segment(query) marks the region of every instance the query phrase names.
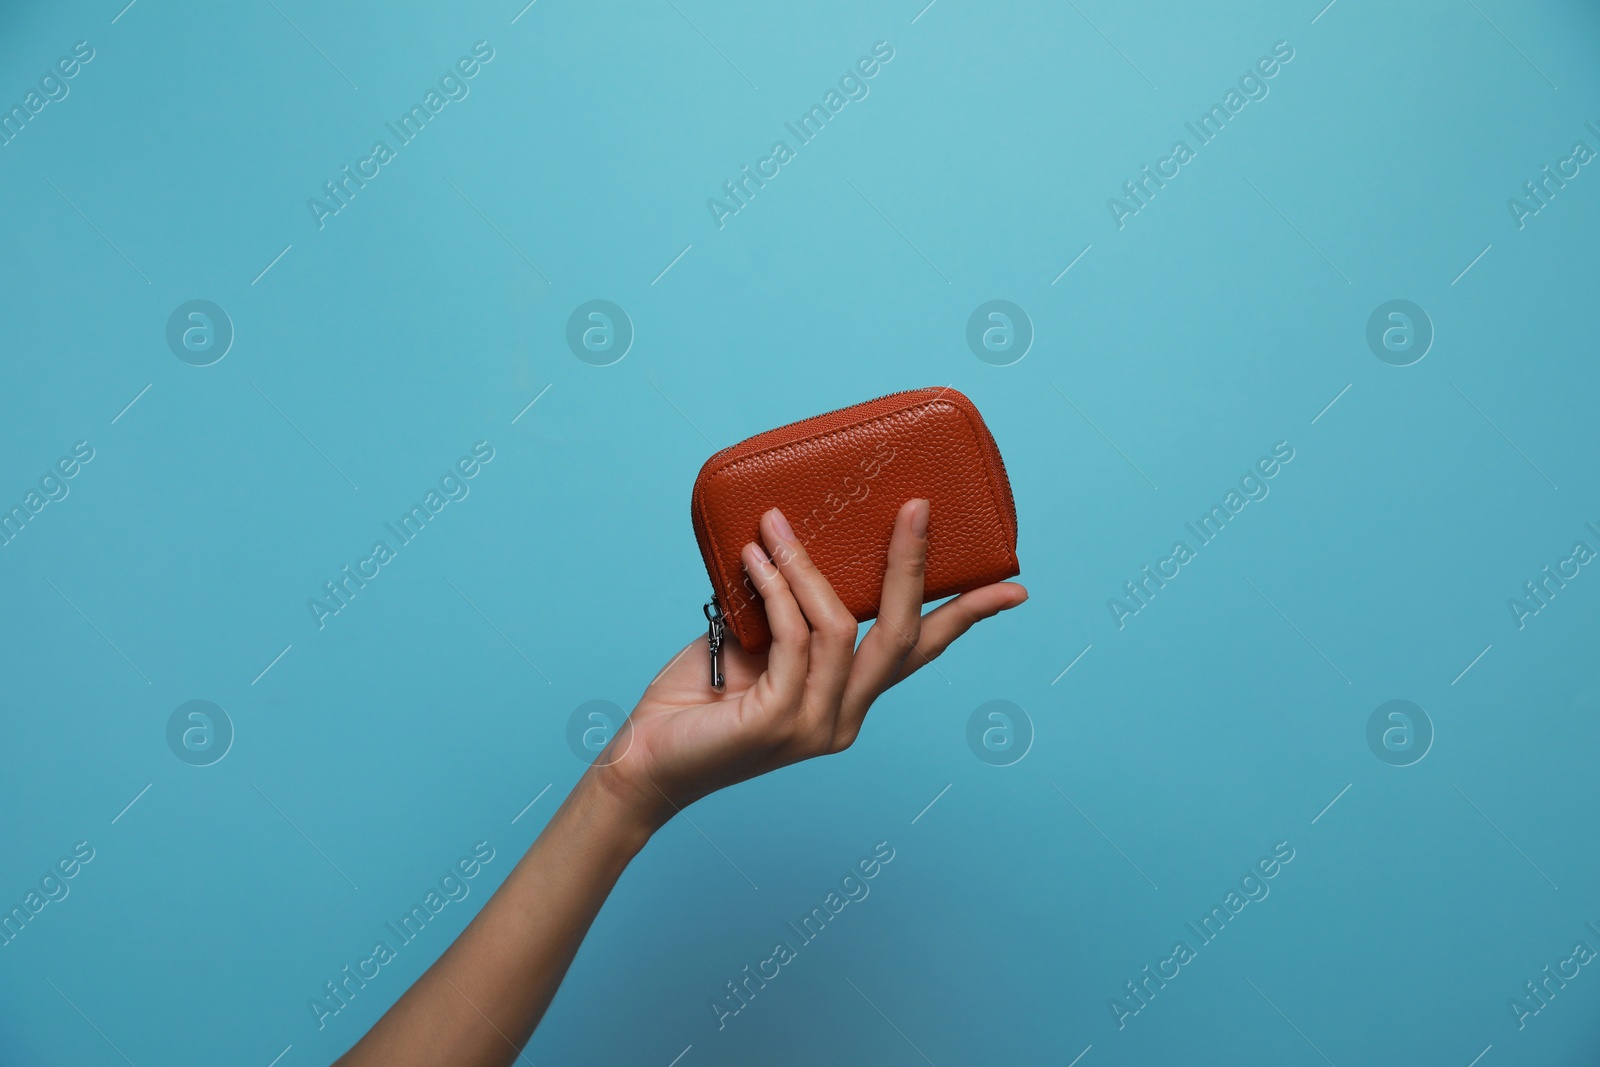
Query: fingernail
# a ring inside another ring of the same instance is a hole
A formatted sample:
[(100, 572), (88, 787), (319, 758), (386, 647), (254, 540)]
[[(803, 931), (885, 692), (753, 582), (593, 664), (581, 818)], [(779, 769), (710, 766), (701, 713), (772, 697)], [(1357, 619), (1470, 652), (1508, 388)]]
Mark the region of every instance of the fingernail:
[(759, 543), (751, 542), (748, 547), (755, 557), (758, 563), (767, 567), (772, 565), (770, 559)]
[(781, 539), (792, 542), (796, 540), (794, 532), (780, 510), (774, 507), (769, 513), (772, 517), (773, 528)]
[(925, 499), (920, 499), (913, 502), (913, 507), (911, 515), (911, 527), (913, 535), (920, 539), (926, 537), (930, 510), (930, 502)]

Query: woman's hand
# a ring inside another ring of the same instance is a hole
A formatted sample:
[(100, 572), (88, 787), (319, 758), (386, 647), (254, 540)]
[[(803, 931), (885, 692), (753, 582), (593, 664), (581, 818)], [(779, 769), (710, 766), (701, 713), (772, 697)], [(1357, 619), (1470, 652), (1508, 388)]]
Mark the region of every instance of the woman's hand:
[(921, 617), (929, 502), (913, 499), (900, 509), (893, 534), (878, 618), (857, 649), (855, 622), (775, 509), (760, 521), (765, 550), (753, 543), (743, 548), (743, 562), (761, 596), (774, 638), (769, 653), (755, 656), (729, 643), (723, 692), (710, 688), (703, 639), (690, 644), (651, 684), (625, 726), (553, 815), (542, 833), (458, 939), (340, 1062), (350, 1066), (414, 1067), (445, 1062), (474, 1067), (511, 1064), (542, 1017), (589, 926), (622, 872), (654, 831), (680, 809), (714, 790), (794, 762), (850, 746), (877, 695), (937, 656), (976, 621), (1022, 603), (1028, 594), (1019, 584), (1000, 583), (969, 592)]
[(762, 600), (772, 634), (769, 652), (751, 655), (732, 641), (724, 645), (726, 685), (721, 692), (710, 687), (703, 637), (684, 649), (646, 690), (627, 723), (593, 765), (591, 774), (650, 830), (664, 824), (680, 809), (716, 790), (789, 764), (849, 747), (858, 736), (870, 705), (879, 695), (939, 655), (976, 622), (1023, 603), (1028, 593), (1019, 583), (998, 583), (967, 592), (922, 617), (929, 503), (918, 498), (901, 507), (892, 536), (878, 617), (857, 648), (858, 625), (777, 509), (766, 512), (760, 522), (762, 545), (745, 544), (741, 559)]

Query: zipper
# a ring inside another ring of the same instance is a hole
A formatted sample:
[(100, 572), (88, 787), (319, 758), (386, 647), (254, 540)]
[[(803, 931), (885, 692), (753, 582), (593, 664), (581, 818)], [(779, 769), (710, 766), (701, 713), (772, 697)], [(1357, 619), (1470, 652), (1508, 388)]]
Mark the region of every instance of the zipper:
[(950, 387), (920, 387), (896, 391), (864, 401), (859, 402), (777, 426), (717, 451), (706, 461), (707, 465), (756, 437), (764, 437), (797, 427), (809, 422), (816, 421), (893, 398), (914, 393), (937, 390), (941, 392), (948, 391)]
[(703, 606), (703, 612), (708, 622), (708, 644), (711, 686), (717, 690), (723, 689), (725, 681), (722, 665), (722, 649), (725, 627), (724, 623), (725, 617), (714, 591), (711, 600)]

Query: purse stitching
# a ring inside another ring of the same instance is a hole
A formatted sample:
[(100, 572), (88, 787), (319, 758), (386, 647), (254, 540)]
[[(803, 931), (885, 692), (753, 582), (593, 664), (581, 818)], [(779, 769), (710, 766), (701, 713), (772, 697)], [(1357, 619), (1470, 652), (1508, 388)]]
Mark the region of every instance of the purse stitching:
[[(981, 456), (980, 461), (984, 467), (986, 475), (985, 481), (991, 497), (991, 505), (1004, 524), (1008, 509), (1001, 506), (995, 476), (990, 459), (985, 450), (980, 447)], [(984, 433), (988, 433), (986, 425), (980, 433), (979, 426), (974, 423), (972, 416), (965, 408), (958, 404), (957, 408), (967, 423), (977, 442), (981, 446)], [(1012, 558), (1016, 557), (1016, 542), (1017, 538), (1016, 523), (1013, 517), (1011, 528), (1008, 532)]]
[(742, 464), (749, 460), (764, 456), (772, 452), (811, 442), (832, 435), (869, 425), (875, 422), (898, 415), (922, 405), (934, 403), (938, 397), (923, 399), (899, 408), (888, 411), (863, 421), (836, 428), (817, 431), (809, 436), (786, 442), (776, 443), (717, 467), (713, 473), (720, 473)]
[(701, 507), (702, 517), (712, 549), (712, 558), (711, 562), (717, 573), (718, 585), (716, 593), (720, 594), (725, 592), (730, 587), (723, 569), (722, 555), (716, 534), (710, 522), (705, 517), (705, 508), (703, 502)]

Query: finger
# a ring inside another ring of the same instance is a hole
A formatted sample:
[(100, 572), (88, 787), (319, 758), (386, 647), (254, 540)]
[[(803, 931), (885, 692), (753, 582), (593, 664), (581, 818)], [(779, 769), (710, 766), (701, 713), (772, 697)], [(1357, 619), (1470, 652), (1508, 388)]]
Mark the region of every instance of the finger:
[(915, 498), (901, 507), (892, 533), (877, 619), (856, 651), (835, 731), (834, 746), (836, 750), (852, 744), (872, 701), (896, 681), (902, 662), (919, 640), (926, 564), (929, 501)]
[(902, 680), (943, 653), (946, 648), (976, 623), (1023, 603), (1028, 597), (1026, 589), (1018, 583), (1005, 582), (982, 587), (961, 595), (922, 617), (919, 640), (900, 666), (895, 682)]
[[(761, 530), (772, 560), (787, 581), (812, 632), (807, 684), (807, 704), (819, 719), (826, 719), (826, 729), (830, 732), (854, 653), (857, 624), (824, 575), (818, 570), (781, 512), (774, 507), (761, 518)], [(825, 725), (820, 721), (815, 724), (820, 731)]]
[[(835, 665), (835, 661), (848, 662), (856, 649), (856, 619), (812, 560), (780, 511), (775, 507), (762, 516), (762, 535), (768, 551), (792, 590), (817, 640), (812, 642), (826, 655), (826, 664)], [(813, 655), (813, 670), (820, 666)]]
[(808, 668), (810, 632), (803, 614), (785, 578), (760, 546), (752, 541), (743, 548), (741, 558), (761, 598), (772, 637), (764, 679), (767, 687), (760, 695), (774, 710), (788, 712), (798, 708), (802, 700)]

